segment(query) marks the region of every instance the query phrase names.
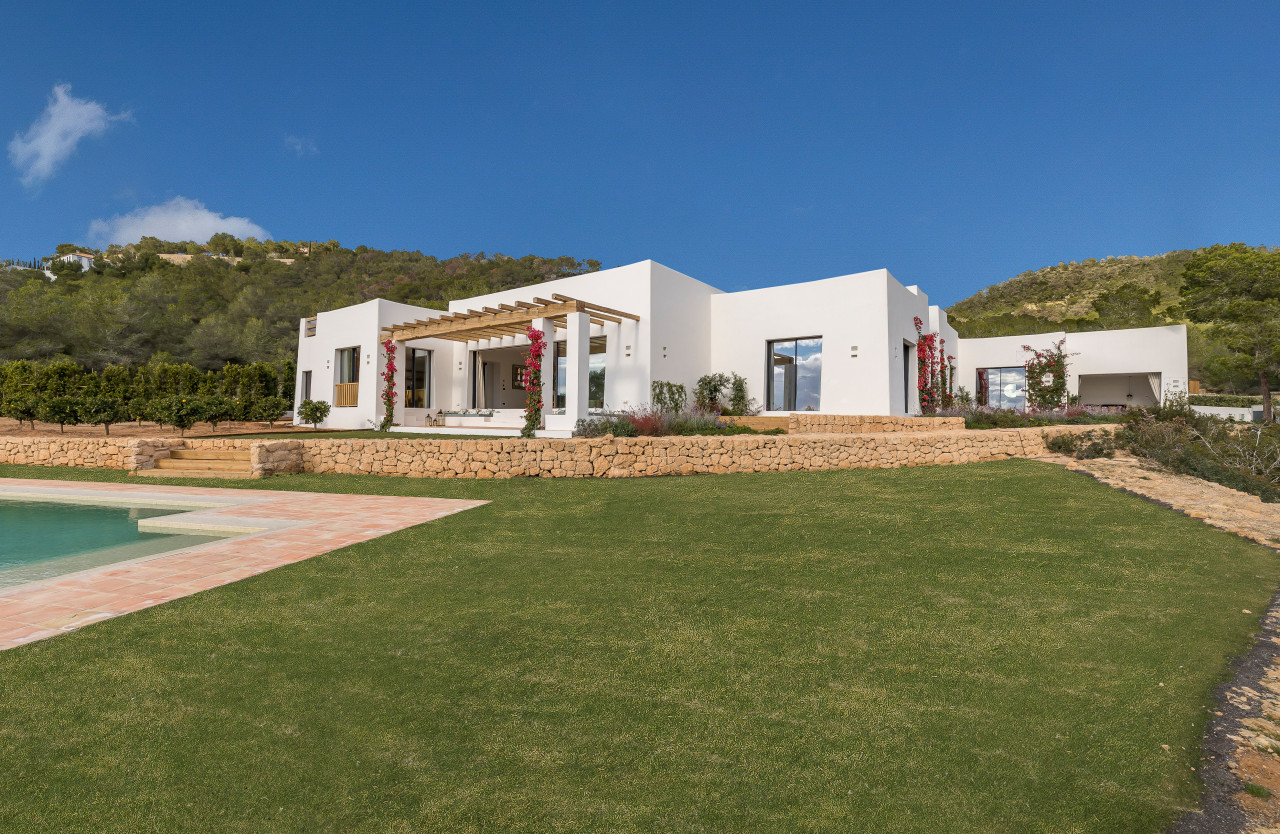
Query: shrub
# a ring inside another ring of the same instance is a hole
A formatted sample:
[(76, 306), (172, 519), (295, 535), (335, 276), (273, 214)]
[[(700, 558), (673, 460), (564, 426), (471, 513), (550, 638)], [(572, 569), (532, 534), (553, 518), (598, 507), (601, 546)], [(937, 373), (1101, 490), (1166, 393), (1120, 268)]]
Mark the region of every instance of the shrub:
[(291, 402), (283, 397), (273, 396), (267, 396), (258, 401), (251, 415), (252, 419), (267, 422), (272, 425), (284, 415), (290, 408)]
[(48, 398), (40, 402), (37, 412), (38, 417), (42, 422), (59, 424), (61, 432), (65, 432), (65, 424), (77, 425), (80, 421), (80, 403), (77, 398), (69, 396), (58, 396)]
[(735, 416), (749, 416), (759, 412), (760, 406), (754, 399), (749, 396), (746, 379), (734, 372), (731, 376), (729, 400), (729, 409), (724, 413)]
[(1262, 404), (1262, 396), (1247, 396), (1212, 394), (1194, 394), (1187, 397), (1188, 403), (1194, 405), (1224, 407), (1247, 408)]
[(1117, 443), (1137, 455), (1154, 461), (1174, 471), (1222, 484), (1231, 488), (1257, 495), (1265, 502), (1280, 502), (1280, 427), (1234, 423), (1192, 413), (1188, 416), (1173, 409), (1142, 410), (1128, 421), (1117, 437)]
[(178, 429), (181, 435), (203, 417), (201, 405), (198, 397), (192, 396), (169, 395), (153, 401), (150, 411), (152, 418), (163, 425), (167, 425)]
[(1100, 458), (1114, 458), (1116, 445), (1113, 435), (1107, 432), (1091, 430), (1080, 434), (1064, 433), (1046, 439), (1046, 447), (1051, 451), (1084, 460)]
[(573, 437), (602, 437), (606, 435), (611, 435), (619, 437), (636, 437), (638, 433), (635, 423), (627, 415), (607, 415), (609, 416), (580, 418), (574, 426)]
[(235, 403), (227, 397), (218, 395), (211, 395), (195, 398), (194, 410), (198, 419), (209, 422), (212, 431), (216, 432), (218, 424), (232, 419), (235, 412)]
[(730, 384), (730, 379), (726, 374), (720, 373), (706, 374), (699, 378), (695, 386), (694, 396), (696, 409), (705, 412), (721, 413), (724, 407), (721, 401), (725, 390)]
[(329, 403), (323, 401), (305, 400), (298, 407), (298, 417), (304, 422), (312, 425), (314, 429), (318, 429), (320, 423), (326, 419), (330, 411), (331, 407)]
[(688, 395), (687, 390), (683, 384), (663, 381), (652, 381), (651, 388), (652, 408), (656, 411), (667, 414), (675, 414), (684, 411), (687, 405)]
[(715, 414), (697, 409), (679, 414), (671, 421), (670, 430), (671, 434), (688, 436), (714, 433), (720, 429), (725, 428), (719, 421)]
[(33, 429), (39, 406), (39, 402), (35, 395), (24, 392), (8, 394), (4, 401), (4, 415), (20, 422), (30, 422)]
[(123, 401), (117, 397), (100, 395), (87, 397), (81, 400), (78, 416), (81, 422), (93, 425), (102, 425), (107, 436), (112, 424), (122, 422), (128, 419), (128, 412)]

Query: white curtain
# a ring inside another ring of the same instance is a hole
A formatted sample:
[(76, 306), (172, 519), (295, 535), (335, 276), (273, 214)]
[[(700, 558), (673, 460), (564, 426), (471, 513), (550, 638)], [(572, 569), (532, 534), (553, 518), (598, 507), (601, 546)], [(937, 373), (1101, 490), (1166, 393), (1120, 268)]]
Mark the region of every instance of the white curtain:
[(1156, 403), (1162, 402), (1161, 377), (1161, 373), (1148, 373), (1147, 378), (1154, 395)]
[(487, 407), (485, 391), (484, 366), (479, 351), (475, 351), (475, 358), (476, 400), (476, 406), (478, 410), (482, 410)]

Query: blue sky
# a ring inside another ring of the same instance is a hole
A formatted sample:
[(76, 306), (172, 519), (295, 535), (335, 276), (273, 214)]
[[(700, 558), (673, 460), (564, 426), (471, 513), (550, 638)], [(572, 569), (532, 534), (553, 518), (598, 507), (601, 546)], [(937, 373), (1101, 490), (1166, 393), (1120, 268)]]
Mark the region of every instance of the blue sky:
[(261, 229), (278, 239), (326, 239), (447, 256), (476, 251), (596, 258), (610, 266), (651, 258), (730, 291), (885, 267), (945, 305), (1026, 269), (1091, 257), (1158, 252), (1229, 241), (1280, 245), (1280, 120), (1277, 4), (1077, 3), (597, 3), (247, 4), (45, 3), (6, 8), (10, 47), (0, 86), (0, 124), (8, 151), (0, 188), (0, 257), (33, 257), (64, 241), (94, 243), (148, 229)]

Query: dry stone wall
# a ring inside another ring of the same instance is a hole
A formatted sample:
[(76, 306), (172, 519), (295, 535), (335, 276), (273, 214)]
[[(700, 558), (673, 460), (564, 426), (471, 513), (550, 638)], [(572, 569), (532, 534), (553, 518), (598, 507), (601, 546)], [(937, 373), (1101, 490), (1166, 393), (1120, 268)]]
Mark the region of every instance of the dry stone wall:
[(863, 433), (616, 438), (435, 440), (431, 439), (308, 439), (256, 440), (232, 438), (194, 439), (61, 439), (54, 437), (0, 438), (0, 463), (146, 469), (175, 448), (248, 450), (254, 476), (293, 472), (371, 474), (443, 478), (579, 477), (636, 477), (656, 475), (900, 467), (953, 464), (1045, 455), (1044, 437), (1111, 426), (1064, 426), (1047, 428), (970, 431), (902, 431)]
[(793, 434), (830, 433), (875, 433), (908, 432), (961, 431), (965, 429), (964, 419), (960, 417), (907, 417), (839, 415), (796, 413), (788, 416), (788, 433)]

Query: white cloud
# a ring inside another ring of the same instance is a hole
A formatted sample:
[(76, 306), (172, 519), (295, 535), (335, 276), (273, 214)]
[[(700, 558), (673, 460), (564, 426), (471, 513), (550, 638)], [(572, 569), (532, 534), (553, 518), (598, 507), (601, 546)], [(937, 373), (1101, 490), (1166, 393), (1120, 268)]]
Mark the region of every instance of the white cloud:
[(318, 154), (318, 149), (315, 143), (312, 139), (305, 137), (301, 137), (287, 134), (284, 138), (285, 145), (288, 149), (293, 151), (300, 157)]
[(254, 237), (260, 240), (270, 239), (270, 235), (265, 229), (245, 217), (226, 217), (208, 209), (199, 201), (179, 196), (161, 204), (138, 209), (132, 212), (105, 220), (92, 220), (89, 229), (89, 239), (97, 245), (137, 243), (142, 236), (152, 236), (169, 241), (193, 241), (204, 244), (215, 233), (226, 232), (239, 238)]
[(23, 186), (32, 187), (50, 178), (74, 152), (82, 138), (102, 135), (113, 122), (132, 118), (128, 112), (111, 114), (99, 103), (70, 96), (70, 84), (61, 84), (54, 87), (45, 110), (32, 124), (25, 134), (16, 134), (8, 147), (10, 160), (20, 174)]

